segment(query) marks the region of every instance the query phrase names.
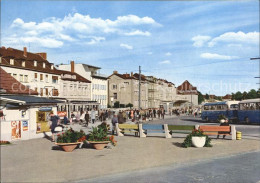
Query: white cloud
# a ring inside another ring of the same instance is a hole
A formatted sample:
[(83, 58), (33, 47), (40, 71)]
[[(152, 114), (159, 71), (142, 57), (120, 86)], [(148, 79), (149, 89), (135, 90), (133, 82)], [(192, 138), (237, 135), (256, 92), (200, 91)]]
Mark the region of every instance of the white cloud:
[[(141, 17), (135, 15), (131, 15), (119, 16), (114, 20), (98, 18), (93, 18), (89, 15), (85, 15), (78, 13), (66, 15), (63, 19), (54, 17), (49, 18), (45, 19), (41, 22), (26, 22), (20, 18), (15, 19), (12, 23), (11, 27), (14, 31), (19, 32), (17, 37), (22, 37), (25, 35), (29, 37), (30, 36), (39, 38), (41, 41), (44, 38), (48, 40), (56, 40), (58, 44), (54, 44), (57, 46), (62, 45), (68, 41), (70, 42), (80, 40), (84, 44), (91, 36), (91, 40), (86, 44), (95, 44), (105, 40), (105, 38), (99, 36), (106, 34), (116, 34), (120, 35), (124, 34), (130, 36), (134, 36), (138, 35), (145, 36), (150, 36), (151, 32), (139, 30), (137, 28), (141, 26), (143, 30), (144, 26), (155, 25), (160, 25), (152, 18), (147, 16)], [(13, 37), (9, 36), (9, 41)]]
[(90, 42), (87, 42), (87, 44), (91, 44), (89, 45), (94, 44), (101, 42), (101, 41), (105, 41), (105, 37), (100, 37), (92, 36)]
[(168, 51), (165, 55), (167, 56), (171, 56), (172, 54), (169, 52)]
[(192, 41), (194, 41), (193, 46), (196, 47), (202, 47), (205, 43), (211, 39), (211, 37), (209, 36), (203, 36), (199, 35), (194, 37), (193, 36)]
[(146, 31), (145, 32), (138, 30), (135, 31), (127, 33), (125, 33), (125, 35), (130, 36), (137, 36), (135, 35), (144, 36), (149, 36), (152, 34), (150, 32)]
[(159, 62), (159, 64), (170, 64), (172, 62), (170, 60), (167, 60)]
[(134, 49), (132, 48), (134, 47), (126, 44), (121, 43), (123, 44), (119, 44), (121, 45), (119, 46), (130, 50)]
[(216, 45), (216, 44), (220, 42), (227, 43), (236, 43), (253, 44), (259, 44), (259, 32), (251, 32), (245, 33), (240, 31), (238, 32), (228, 32), (221, 35), (212, 39), (208, 44), (209, 47), (212, 47)]
[(236, 56), (231, 56), (223, 55), (212, 53), (203, 53), (199, 56), (202, 58), (207, 59), (211, 59), (226, 60), (230, 60), (240, 58)]
[(146, 54), (151, 55), (153, 54), (153, 52), (149, 52)]

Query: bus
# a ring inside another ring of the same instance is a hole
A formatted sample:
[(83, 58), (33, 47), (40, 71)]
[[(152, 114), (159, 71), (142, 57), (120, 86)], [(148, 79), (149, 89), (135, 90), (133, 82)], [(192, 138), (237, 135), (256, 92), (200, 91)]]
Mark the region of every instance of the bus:
[(225, 101), (221, 102), (207, 103), (203, 105), (202, 110), (201, 116), (202, 120), (207, 121), (205, 122), (213, 121), (217, 121), (219, 116), (222, 115), (224, 115), (229, 121), (230, 122), (236, 122), (238, 118), (237, 115), (238, 105), (239, 101)]
[(260, 123), (260, 98), (256, 98), (258, 99), (252, 99), (244, 100), (240, 102), (239, 103), (238, 116), (239, 122), (252, 123)]

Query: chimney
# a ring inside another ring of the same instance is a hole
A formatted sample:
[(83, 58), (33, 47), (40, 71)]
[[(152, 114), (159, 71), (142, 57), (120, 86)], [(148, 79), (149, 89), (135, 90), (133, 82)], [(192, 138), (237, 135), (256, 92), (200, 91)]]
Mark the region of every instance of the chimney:
[(47, 60), (47, 53), (43, 52), (41, 53), (35, 53), (39, 55), (44, 59)]
[(74, 61), (71, 61), (71, 72), (74, 73), (75, 71), (75, 66), (74, 63), (75, 65)]
[(131, 72), (131, 77), (133, 77), (133, 72)]
[(113, 74), (118, 74), (118, 71), (113, 71)]
[(27, 57), (27, 47), (24, 47), (24, 56)]

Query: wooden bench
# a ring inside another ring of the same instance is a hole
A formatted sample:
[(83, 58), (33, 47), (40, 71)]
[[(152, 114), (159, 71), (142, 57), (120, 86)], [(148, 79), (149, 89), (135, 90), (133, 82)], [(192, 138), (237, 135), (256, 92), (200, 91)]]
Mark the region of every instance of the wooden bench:
[(136, 137), (137, 136), (139, 135), (139, 129), (138, 124), (118, 124), (118, 127), (121, 131), (121, 133), (134, 133)]
[(232, 135), (232, 140), (235, 140), (236, 138), (236, 131), (235, 126), (199, 126), (199, 129), (202, 130), (205, 135)]
[(195, 125), (168, 125), (168, 129), (172, 135), (172, 133), (180, 133), (187, 134), (191, 133), (195, 128)]
[(171, 134), (170, 136), (168, 129), (168, 125), (166, 124), (143, 124), (142, 126), (142, 130), (144, 130), (144, 134), (145, 132), (147, 136), (147, 134), (156, 133), (162, 133), (164, 134), (166, 138), (171, 138)]

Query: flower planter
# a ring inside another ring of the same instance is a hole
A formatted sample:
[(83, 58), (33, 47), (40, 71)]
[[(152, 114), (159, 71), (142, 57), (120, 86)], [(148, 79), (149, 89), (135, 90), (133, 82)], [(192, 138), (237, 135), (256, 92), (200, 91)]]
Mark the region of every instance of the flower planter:
[(107, 145), (110, 141), (89, 141), (89, 143), (91, 143), (96, 150), (100, 150), (104, 149), (105, 145), (106, 147)]
[(204, 147), (206, 141), (206, 137), (205, 136), (199, 137), (193, 136), (192, 139), (192, 145), (196, 147)]
[(79, 143), (80, 142), (77, 142), (73, 143), (54, 143), (59, 146), (66, 152), (71, 152), (76, 148)]

